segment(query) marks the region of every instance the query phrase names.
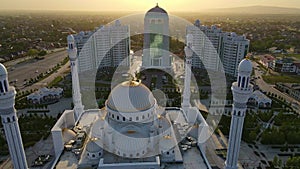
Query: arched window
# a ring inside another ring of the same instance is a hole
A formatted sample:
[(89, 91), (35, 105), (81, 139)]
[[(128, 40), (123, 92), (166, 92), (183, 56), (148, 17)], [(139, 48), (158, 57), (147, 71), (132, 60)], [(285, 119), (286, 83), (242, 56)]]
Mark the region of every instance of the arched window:
[(140, 120), (139, 119), (138, 115), (136, 118), (136, 121)]
[(12, 119), (12, 121), (16, 121), (15, 116), (13, 116)]
[(69, 44), (69, 49), (73, 49), (73, 44)]
[(238, 87), (240, 87), (241, 79), (240, 75), (238, 78)]
[(6, 80), (4, 80), (4, 86), (6, 93), (8, 90), (8, 88)]
[(4, 93), (4, 89), (1, 81), (0, 82), (0, 92), (3, 93)]
[(249, 76), (248, 78), (247, 76), (246, 87), (248, 87), (249, 80)]
[(125, 118), (125, 117), (123, 117), (123, 121), (127, 120)]
[(245, 88), (245, 77), (243, 77), (242, 80), (242, 88)]
[(117, 120), (119, 120), (119, 116), (117, 116)]
[(92, 157), (95, 158), (95, 154), (92, 154)]
[(114, 118), (114, 114), (112, 114), (112, 118)]
[(7, 122), (10, 123), (10, 121), (11, 121), (9, 117), (7, 117)]

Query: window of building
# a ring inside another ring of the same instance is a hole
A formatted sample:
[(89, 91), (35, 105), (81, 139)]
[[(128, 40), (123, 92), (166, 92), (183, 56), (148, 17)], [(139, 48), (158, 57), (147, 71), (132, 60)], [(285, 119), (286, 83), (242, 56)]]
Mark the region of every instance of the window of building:
[(245, 86), (245, 77), (243, 77), (242, 80), (242, 88), (246, 87)]
[(1, 80), (0, 82), (0, 92), (3, 93), (4, 91), (3, 86)]
[(8, 89), (8, 88), (6, 80), (4, 80), (4, 87), (7, 93)]

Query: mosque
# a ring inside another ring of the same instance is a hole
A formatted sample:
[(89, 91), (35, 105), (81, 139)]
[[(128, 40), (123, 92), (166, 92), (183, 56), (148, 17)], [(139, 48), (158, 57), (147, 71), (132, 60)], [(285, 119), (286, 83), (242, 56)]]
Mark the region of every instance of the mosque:
[[(148, 88), (139, 81), (132, 80), (123, 82), (114, 87), (105, 103), (105, 107), (98, 109), (90, 109), (86, 110), (82, 104), (81, 97), (78, 73), (78, 60), (74, 37), (70, 34), (68, 37), (68, 51), (70, 59), (72, 77), (73, 97), (74, 109), (64, 111), (62, 115), (51, 130), (55, 154), (55, 160), (51, 168), (64, 169), (86, 168), (105, 169), (144, 169), (177, 168), (196, 169), (212, 168), (206, 156), (206, 147), (205, 138), (209, 137), (209, 126), (197, 108), (191, 106), (190, 101), (191, 60), (193, 53), (192, 48), (193, 36), (187, 35), (187, 44), (185, 47), (185, 76), (182, 107), (164, 107), (158, 106), (156, 99)], [(246, 103), (252, 91), (249, 78), (252, 71), (252, 66), (250, 60), (244, 59), (239, 66), (239, 71), (238, 82), (233, 83), (232, 88), (234, 99), (231, 129), (226, 164), (226, 169), (237, 169), (237, 164), (244, 117), (246, 113)], [(22, 169), (27, 169), (26, 159), (24, 151), (14, 104), (15, 89), (7, 84), (7, 72), (5, 67), (0, 63), (0, 113), (6, 136), (9, 143), (9, 148), (13, 163), (15, 168)], [(152, 12), (158, 12), (165, 11), (157, 6), (150, 10)]]

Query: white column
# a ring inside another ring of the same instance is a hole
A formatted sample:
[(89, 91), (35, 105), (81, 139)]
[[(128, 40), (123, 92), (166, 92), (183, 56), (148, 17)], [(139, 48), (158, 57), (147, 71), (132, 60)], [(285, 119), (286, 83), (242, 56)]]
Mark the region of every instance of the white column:
[(182, 109), (184, 110), (189, 121), (189, 122), (193, 120), (191, 119), (189, 119), (189, 108), (191, 107), (190, 102), (190, 97), (191, 93), (190, 89), (191, 73), (192, 56), (193, 54), (192, 48), (193, 36), (190, 34), (188, 34), (187, 37), (187, 45), (184, 50), (185, 50), (185, 56), (186, 54), (185, 61), (185, 71), (184, 88), (183, 94)]
[[(237, 116), (237, 113), (236, 113), (232, 115), (232, 120), (231, 124), (230, 131), (227, 156), (226, 163), (226, 169), (237, 169), (237, 165), (239, 154), (241, 138), (243, 129), (244, 117), (245, 116)], [(236, 112), (241, 111), (234, 108), (233, 109), (233, 113)]]
[(0, 113), (4, 130), (8, 145), (9, 150), (13, 165), (15, 169), (28, 169), (25, 153), (23, 146), (21, 135), (19, 127), (18, 120), (15, 108), (14, 109), (15, 99), (14, 101), (16, 92), (14, 87), (10, 86), (9, 87), (6, 68), (1, 64), (0, 65), (0, 82), (4, 82), (2, 84), (2, 90), (0, 90)]
[(71, 61), (71, 65), (72, 81), (72, 91), (74, 107), (75, 115), (75, 121), (79, 120), (78, 119), (84, 111), (84, 108), (82, 104), (81, 97), (80, 87), (78, 73), (78, 61), (77, 59), (73, 61)]
[(71, 35), (70, 34), (67, 38), (68, 42), (68, 52), (71, 66), (72, 82), (72, 94), (74, 106), (75, 117), (75, 121), (78, 121), (79, 118), (84, 111), (84, 107), (82, 104), (81, 97), (79, 80), (78, 71), (78, 64), (77, 49), (75, 46), (75, 40), (73, 36)]
[(250, 76), (252, 72), (252, 66), (251, 61), (247, 60), (249, 59), (244, 59), (239, 65), (238, 71), (239, 73), (237, 82), (233, 82), (231, 89), (233, 93), (233, 99), (234, 103), (233, 104), (232, 116), (228, 145), (227, 156), (225, 164), (225, 168), (228, 169), (237, 169), (238, 167), (238, 160), (239, 156), (241, 139), (243, 130), (244, 119), (246, 114), (247, 104), (249, 98), (252, 92), (252, 88), (254, 88), (249, 83)]

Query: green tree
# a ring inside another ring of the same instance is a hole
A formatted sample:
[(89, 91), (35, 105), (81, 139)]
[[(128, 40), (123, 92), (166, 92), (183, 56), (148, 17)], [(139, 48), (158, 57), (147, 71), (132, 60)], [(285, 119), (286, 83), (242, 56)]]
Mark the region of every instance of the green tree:
[(39, 51), (38, 53), (38, 50), (34, 49), (29, 49), (29, 51), (27, 53), (28, 56), (34, 56), (38, 55)]

